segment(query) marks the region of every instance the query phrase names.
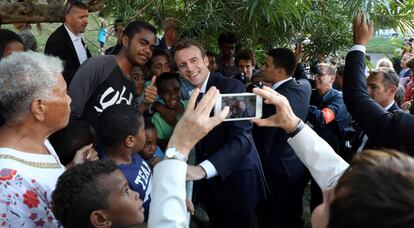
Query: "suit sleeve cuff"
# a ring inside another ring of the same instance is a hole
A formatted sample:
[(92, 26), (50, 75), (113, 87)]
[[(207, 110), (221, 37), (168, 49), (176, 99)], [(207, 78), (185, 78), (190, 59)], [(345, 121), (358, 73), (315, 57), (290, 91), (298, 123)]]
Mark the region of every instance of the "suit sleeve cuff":
[(349, 52), (356, 51), (360, 51), (364, 53), (365, 55), (366, 51), (366, 47), (363, 45), (356, 45), (352, 46), (350, 50), (349, 51)]
[(208, 160), (204, 160), (206, 161), (201, 162), (199, 165), (203, 168), (206, 173), (206, 179), (208, 179), (214, 177), (218, 175), (218, 173), (216, 169), (212, 163)]

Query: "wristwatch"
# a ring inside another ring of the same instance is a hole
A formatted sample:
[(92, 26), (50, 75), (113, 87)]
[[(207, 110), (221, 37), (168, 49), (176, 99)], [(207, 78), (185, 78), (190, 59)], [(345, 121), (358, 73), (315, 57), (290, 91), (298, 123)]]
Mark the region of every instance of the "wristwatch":
[(187, 162), (188, 156), (185, 155), (180, 152), (174, 147), (171, 147), (166, 150), (165, 155), (168, 159), (176, 159), (182, 161)]

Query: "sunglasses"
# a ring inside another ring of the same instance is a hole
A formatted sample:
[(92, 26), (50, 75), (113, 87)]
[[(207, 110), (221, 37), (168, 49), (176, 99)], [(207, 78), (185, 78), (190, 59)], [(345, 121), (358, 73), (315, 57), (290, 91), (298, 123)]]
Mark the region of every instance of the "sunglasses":
[(74, 7), (72, 6), (81, 6), (83, 8), (87, 7), (87, 5), (84, 0), (70, 0), (68, 1), (70, 5), (66, 13), (66, 15), (69, 14), (70, 10)]

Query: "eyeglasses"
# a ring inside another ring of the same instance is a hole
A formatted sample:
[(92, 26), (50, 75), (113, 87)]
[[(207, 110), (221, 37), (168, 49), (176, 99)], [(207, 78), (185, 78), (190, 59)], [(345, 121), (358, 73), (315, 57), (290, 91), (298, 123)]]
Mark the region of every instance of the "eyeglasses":
[(67, 11), (66, 10), (66, 15), (69, 14), (70, 10), (72, 9), (74, 5), (77, 6), (81, 6), (83, 8), (87, 7), (87, 4), (83, 1), (85, 0), (71, 0), (67, 1), (71, 3), (69, 3), (70, 5)]
[(325, 76), (329, 75), (329, 74), (321, 72), (320, 72), (316, 74), (315, 73), (315, 77), (321, 78)]

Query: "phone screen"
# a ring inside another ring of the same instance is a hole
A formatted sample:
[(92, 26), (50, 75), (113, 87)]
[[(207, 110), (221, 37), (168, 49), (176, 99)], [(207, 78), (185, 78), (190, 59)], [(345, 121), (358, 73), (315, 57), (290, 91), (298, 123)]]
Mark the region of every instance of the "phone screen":
[(227, 106), (229, 106), (229, 113), (226, 119), (250, 118), (252, 118), (256, 117), (256, 95), (238, 96), (225, 96), (223, 95), (221, 99), (222, 107)]

